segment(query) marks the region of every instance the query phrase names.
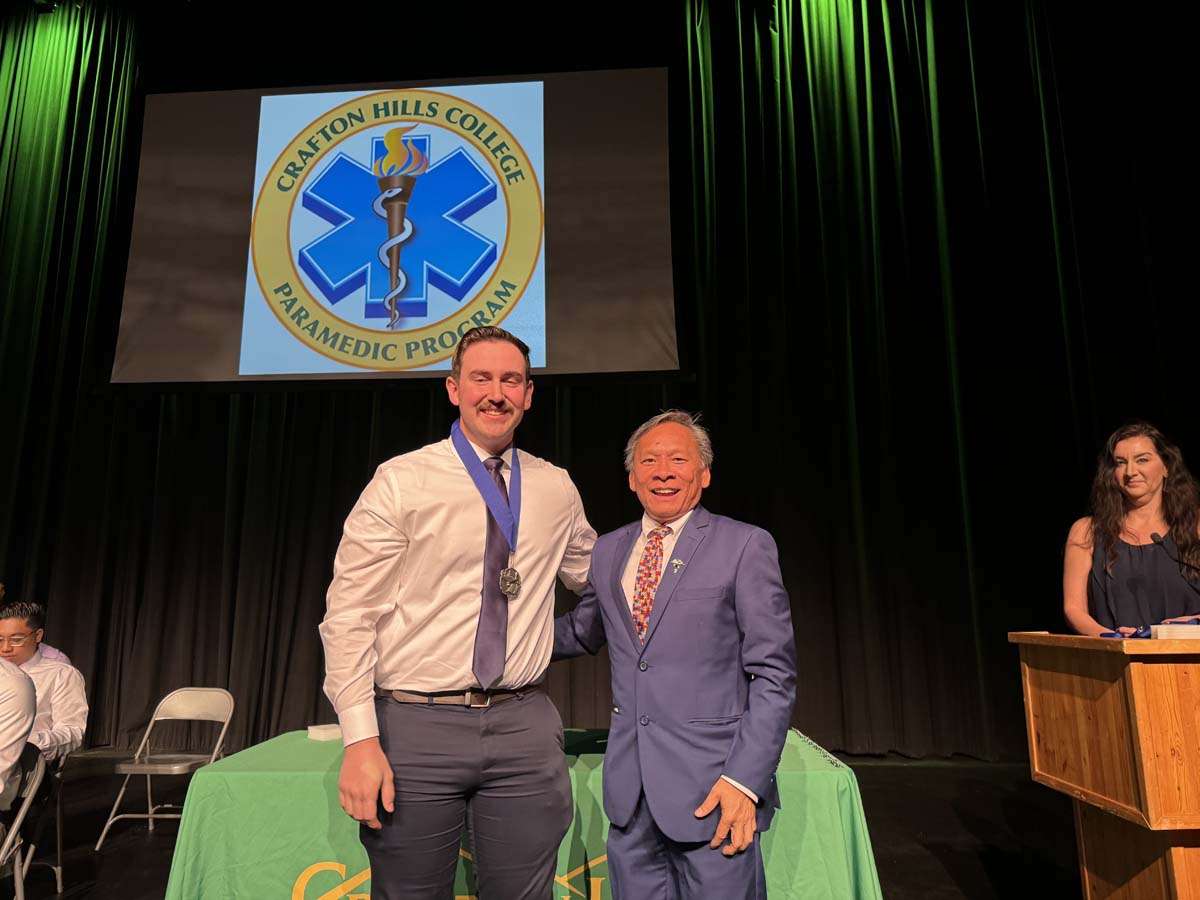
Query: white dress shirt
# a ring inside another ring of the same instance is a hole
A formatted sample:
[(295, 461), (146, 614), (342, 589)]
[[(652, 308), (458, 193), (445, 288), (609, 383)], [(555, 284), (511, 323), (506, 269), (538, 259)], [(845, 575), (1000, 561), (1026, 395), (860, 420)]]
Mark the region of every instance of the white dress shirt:
[[(21, 754), (27, 742), (33, 725), (36, 709), (36, 697), (33, 682), (21, 668), (8, 660), (0, 659), (0, 811), (9, 809), (18, 791), (19, 781), (15, 776)], [(0, 824), (0, 837), (4, 827)]]
[(60, 760), (81, 746), (86, 726), (88, 710), (83, 676), (76, 668), (63, 662), (44, 658), (39, 651), (21, 666), (33, 681), (37, 696), (37, 712), (29, 742), (38, 746), (48, 761)]
[[(663, 525), (645, 513), (643, 517), (639, 536), (635, 541), (623, 573), (622, 585), (631, 614), (633, 610), (637, 571), (651, 531)], [(672, 532), (663, 536), (663, 555), (661, 572), (665, 572), (672, 558), (672, 553), (681, 532), (692, 515), (694, 508), (667, 525)], [(722, 775), (723, 779), (736, 787), (757, 804), (759, 799), (757, 794), (733, 779)]]
[[(471, 666), (480, 609), (487, 519), (485, 503), (449, 438), (387, 461), (379, 467), (346, 520), (327, 597), (327, 611), (320, 628), (326, 659), (325, 691), (339, 717), (344, 743), (348, 745), (379, 734), (374, 707), (374, 687), (432, 693), (478, 687)], [(514, 565), (523, 580), (520, 592), (509, 604), (506, 667), (497, 688), (517, 688), (538, 681), (549, 664), (553, 643), (554, 588), (556, 576), (577, 593), (586, 583), (595, 532), (587, 522), (578, 492), (565, 471), (520, 450), (521, 514)], [(511, 483), (511, 449), (502, 454), (504, 481)], [(491, 455), (475, 446), (480, 461)]]

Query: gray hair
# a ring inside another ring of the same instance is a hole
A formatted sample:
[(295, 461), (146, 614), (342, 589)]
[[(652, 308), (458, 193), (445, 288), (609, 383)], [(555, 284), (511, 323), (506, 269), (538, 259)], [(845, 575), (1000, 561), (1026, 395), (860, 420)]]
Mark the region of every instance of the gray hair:
[(628, 439), (624, 452), (624, 463), (626, 471), (632, 471), (637, 444), (649, 431), (660, 425), (670, 423), (682, 425), (690, 430), (697, 446), (702, 464), (705, 468), (711, 468), (714, 457), (711, 440), (707, 430), (699, 424), (700, 414), (694, 414), (678, 409), (671, 409), (652, 417), (637, 428)]

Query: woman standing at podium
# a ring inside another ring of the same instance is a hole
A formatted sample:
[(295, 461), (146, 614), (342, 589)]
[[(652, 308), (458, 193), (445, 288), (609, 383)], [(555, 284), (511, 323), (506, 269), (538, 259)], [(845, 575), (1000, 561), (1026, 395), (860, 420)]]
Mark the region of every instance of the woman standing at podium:
[(1091, 492), (1091, 515), (1075, 522), (1069, 531), (1064, 554), (1064, 613), (1073, 630), (1089, 636), (1114, 631), (1130, 634), (1139, 626), (1200, 615), (1200, 487), (1185, 466), (1181, 452), (1154, 427), (1141, 421), (1118, 428), (1108, 439), (1101, 454)]

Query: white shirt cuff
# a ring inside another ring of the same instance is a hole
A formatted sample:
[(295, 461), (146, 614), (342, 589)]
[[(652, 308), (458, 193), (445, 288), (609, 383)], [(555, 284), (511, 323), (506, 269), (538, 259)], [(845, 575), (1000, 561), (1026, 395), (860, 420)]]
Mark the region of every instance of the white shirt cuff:
[(757, 795), (743, 785), (728, 776), (722, 775), (721, 778), (734, 786), (752, 800), (755, 805), (759, 804), (759, 799)]
[(377, 737), (379, 733), (377, 718), (373, 700), (366, 703), (347, 708), (338, 714), (343, 740), (345, 746), (373, 737)]

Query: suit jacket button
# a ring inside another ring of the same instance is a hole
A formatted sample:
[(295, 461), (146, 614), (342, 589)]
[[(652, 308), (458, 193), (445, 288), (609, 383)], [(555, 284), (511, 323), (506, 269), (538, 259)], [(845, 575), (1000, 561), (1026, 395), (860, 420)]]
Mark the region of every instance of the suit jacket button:
[(639, 663), (639, 670), (644, 671), (648, 670), (648, 665), (644, 660)]
[(641, 725), (649, 725), (649, 720), (648, 716), (643, 715), (640, 719)]

